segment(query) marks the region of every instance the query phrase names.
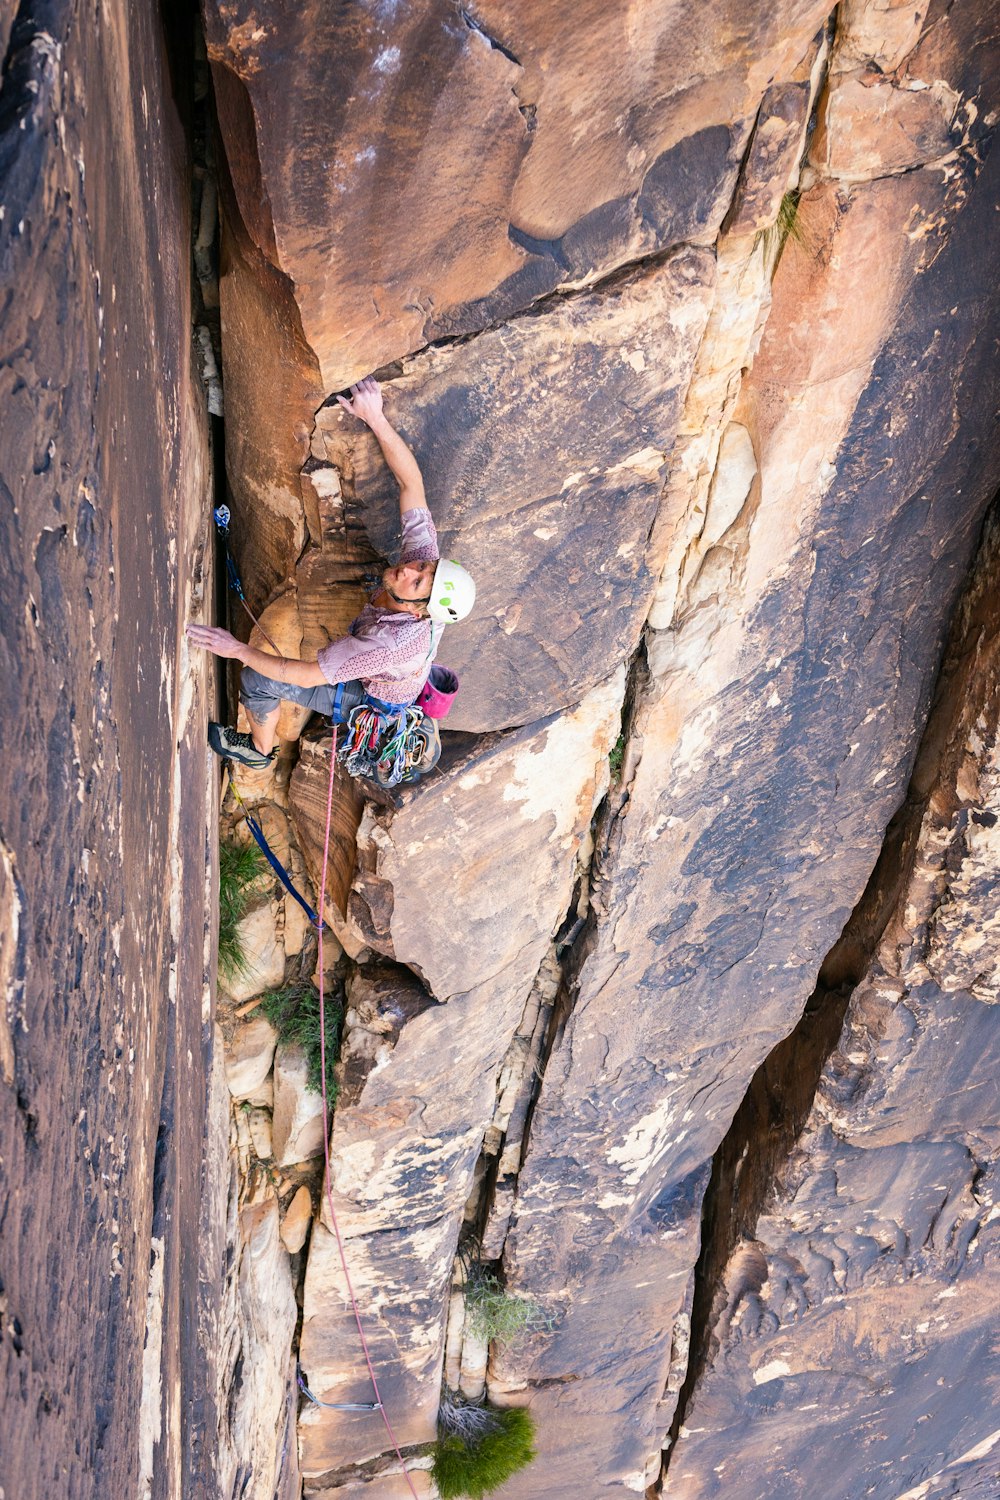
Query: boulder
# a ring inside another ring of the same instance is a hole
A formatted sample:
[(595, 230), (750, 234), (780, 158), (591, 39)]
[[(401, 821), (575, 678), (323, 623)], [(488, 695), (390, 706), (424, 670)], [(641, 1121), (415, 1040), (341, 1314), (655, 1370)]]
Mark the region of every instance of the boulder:
[(274, 1061), (273, 1137), (275, 1159), (280, 1168), (323, 1154), (322, 1095), (308, 1087), (309, 1063), (303, 1048), (297, 1044), (282, 1044), (277, 1048)]
[(285, 1249), (291, 1254), (296, 1254), (301, 1250), (308, 1235), (313, 1216), (312, 1196), (308, 1187), (303, 1185), (296, 1190), (282, 1218), (280, 1230), (280, 1236)]
[(257, 1017), (238, 1026), (226, 1048), (226, 1079), (231, 1093), (236, 1100), (247, 1099), (259, 1092), (271, 1071), (277, 1042), (277, 1032), (264, 1017)]

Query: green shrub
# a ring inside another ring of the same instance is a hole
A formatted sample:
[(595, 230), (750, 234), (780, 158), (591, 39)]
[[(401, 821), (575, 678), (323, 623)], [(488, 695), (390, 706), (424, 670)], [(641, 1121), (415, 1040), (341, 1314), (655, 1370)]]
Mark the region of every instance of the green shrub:
[(436, 1444), (432, 1474), (442, 1500), (457, 1500), (461, 1497), (478, 1500), (492, 1493), (535, 1457), (533, 1418), (526, 1408), (511, 1408), (506, 1410), (491, 1410), (490, 1415), (496, 1419), (492, 1429), (469, 1444), (458, 1435), (442, 1435)]
[(474, 1264), (467, 1278), (465, 1290), (466, 1326), (475, 1334), (488, 1341), (511, 1342), (521, 1335), (549, 1327), (550, 1319), (541, 1307), (531, 1299), (509, 1294), (496, 1276)]
[[(259, 1008), (275, 1029), (281, 1042), (301, 1045), (308, 1062), (308, 1088), (318, 1093), (322, 1091), (319, 993), (311, 983), (301, 982), (277, 991), (266, 992)], [(324, 1001), (327, 1096), (331, 1104), (336, 1101), (337, 1087), (334, 1077), (334, 1068), (338, 1057), (342, 1008), (336, 999), (326, 994)]]
[(219, 905), (218, 968), (223, 981), (231, 982), (248, 974), (250, 964), (240, 938), (238, 924), (247, 911), (253, 898), (259, 894), (270, 872), (268, 865), (256, 844), (246, 845), (220, 841), (219, 856)]

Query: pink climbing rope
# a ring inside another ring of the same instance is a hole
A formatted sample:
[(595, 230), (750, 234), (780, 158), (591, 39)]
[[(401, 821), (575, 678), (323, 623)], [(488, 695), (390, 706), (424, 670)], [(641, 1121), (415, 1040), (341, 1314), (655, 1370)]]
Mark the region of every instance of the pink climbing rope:
[(337, 728), (334, 724), (330, 756), (330, 765), (319, 903), (318, 948), (321, 1071), (325, 1168), (325, 1187), (331, 1222), (335, 1235), (342, 1267), (373, 1392), (387, 1432), (414, 1500), (419, 1498), (382, 1401), (349, 1271), (343, 1243), (334, 1206), (331, 1181), (326, 1061), (323, 950), (324, 911), (332, 814), (332, 806), (336, 764)]

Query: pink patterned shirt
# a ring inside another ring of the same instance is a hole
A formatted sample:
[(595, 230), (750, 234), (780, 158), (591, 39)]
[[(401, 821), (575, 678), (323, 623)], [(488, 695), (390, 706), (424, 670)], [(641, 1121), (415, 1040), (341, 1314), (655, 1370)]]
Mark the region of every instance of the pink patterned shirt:
[[(391, 611), (368, 603), (350, 626), (350, 634), (334, 641), (319, 651), (317, 662), (330, 685), (360, 679), (369, 695), (397, 704), (412, 703), (424, 687), (443, 629), (426, 619), (418, 619), (407, 613)], [(436, 531), (428, 508), (408, 509), (403, 518), (400, 563), (439, 560)]]

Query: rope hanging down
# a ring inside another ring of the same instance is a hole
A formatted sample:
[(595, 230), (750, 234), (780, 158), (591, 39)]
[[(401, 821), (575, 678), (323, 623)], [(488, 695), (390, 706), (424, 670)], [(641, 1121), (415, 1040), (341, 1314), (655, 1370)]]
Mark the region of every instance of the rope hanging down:
[[(420, 1500), (382, 1401), (363, 1327), (336, 1215), (332, 1193), (329, 1138), (330, 1133), (327, 1089), (325, 1023), (323, 944), (324, 923), (320, 922), (318, 929), (318, 956), (320, 1035), (320, 1075), (322, 1082), (324, 1161), (324, 1182), (331, 1223), (336, 1239), (341, 1263), (376, 1404), (414, 1500)], [(319, 903), (322, 910), (325, 898), (332, 815), (332, 805), (336, 766), (337, 728), (334, 724), (331, 744), (325, 832), (320, 884)]]
[(236, 565), (230, 551), (228, 538), (231, 513), (227, 505), (219, 505), (213, 512), (214, 519), (224, 552), (228, 582), (230, 587), (235, 594), (253, 623), (278, 657), (282, 654), (250, 608), (246, 598)]
[(246, 825), (258, 846), (284, 887), (306, 913), (312, 926), (320, 928), (324, 925), (323, 920), (304, 898), (294, 885), (287, 871), (271, 849), (264, 834), (262, 827), (240, 795), (234, 779), (231, 762), (229, 765), (229, 784), (235, 799), (243, 810)]

